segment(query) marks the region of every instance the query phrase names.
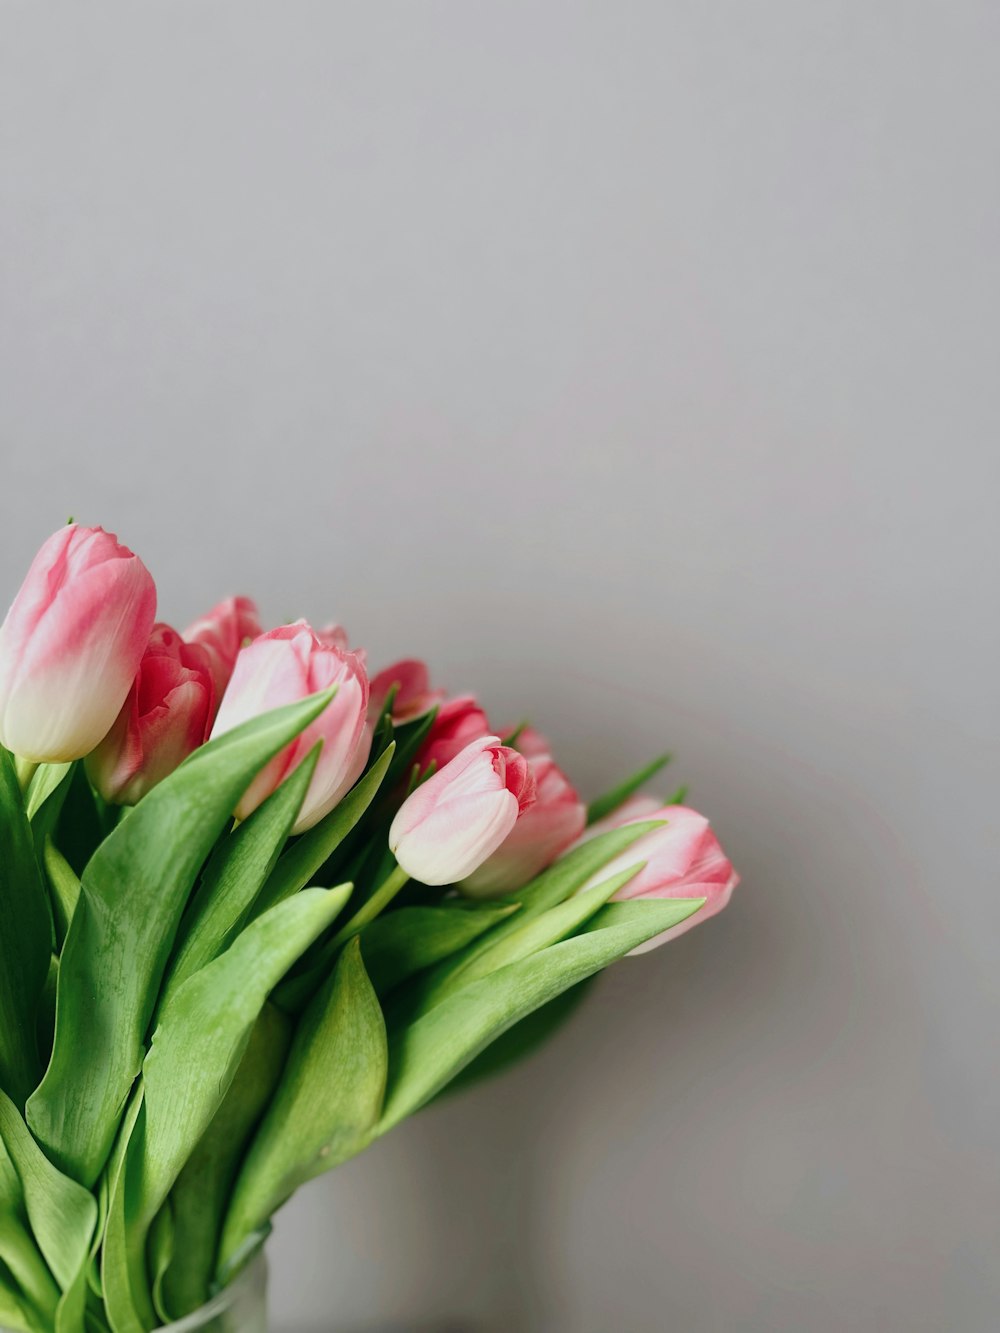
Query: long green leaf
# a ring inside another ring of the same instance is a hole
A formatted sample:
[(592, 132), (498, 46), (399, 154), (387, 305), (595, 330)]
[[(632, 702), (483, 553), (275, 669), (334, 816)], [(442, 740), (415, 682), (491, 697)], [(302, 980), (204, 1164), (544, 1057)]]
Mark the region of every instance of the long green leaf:
[(425, 993), (421, 994), (422, 1006), (426, 1008), (430, 999), (437, 1003), (446, 994), (485, 977), (507, 965), (529, 956), (575, 933), (617, 892), (627, 884), (645, 864), (640, 862), (587, 890), (582, 891), (542, 913), (524, 922), (501, 938), (486, 943), (483, 948), (447, 978), (430, 997)]
[(183, 1166), (214, 1117), (242, 1059), (254, 1025), (271, 989), (288, 968), (341, 911), (346, 894), (335, 890), (304, 890), (247, 926), (227, 951), (184, 982), (164, 1009), (143, 1066), (145, 1116), (140, 1132), (133, 1136), (127, 1160), (126, 1232), (133, 1296), (143, 1278), (147, 1233)]
[(180, 927), (181, 942), (168, 971), (160, 1006), (161, 1010), (170, 996), (185, 980), (225, 950), (248, 915), (260, 891), (274, 867), (304, 799), (319, 755), (318, 744), (290, 775), (232, 834), (219, 840), (205, 868), (201, 882)]
[(62, 1173), (50, 1162), (35, 1141), (13, 1101), (0, 1091), (0, 1137), (21, 1183), (26, 1211), (34, 1235), (49, 1267), (63, 1292), (73, 1286), (89, 1256), (89, 1249), (97, 1219), (97, 1202), (91, 1193)]
[(33, 1329), (45, 1333), (53, 1322), (60, 1295), (59, 1289), (34, 1238), (26, 1209), (22, 1183), (4, 1141), (0, 1138), (0, 1261), (10, 1273), (15, 1296), (22, 1307), (27, 1324)]
[[(536, 1009), (677, 922), (678, 900), (658, 900), (613, 904), (600, 910), (607, 925), (561, 942), (503, 968), (453, 994), (397, 1034), (390, 1049), (389, 1078), (383, 1114), (377, 1130), (380, 1135), (425, 1104), (497, 1037)], [(697, 909), (699, 901), (687, 904), (691, 912)], [(616, 909), (630, 909), (622, 915)]]
[(261, 892), (254, 909), (254, 914), (259, 915), (308, 884), (362, 817), (381, 785), (392, 759), (394, 747), (391, 742), (365, 775), (324, 819), (303, 834), (283, 853)]
[(110, 1158), (105, 1169), (107, 1202), (101, 1258), (101, 1285), (105, 1311), (113, 1333), (145, 1333), (155, 1322), (154, 1313), (146, 1295), (144, 1274), (139, 1274), (136, 1282), (130, 1272), (127, 1233), (127, 1214), (134, 1209), (136, 1172), (129, 1172), (129, 1151), (133, 1138), (141, 1136), (145, 1114), (143, 1083), (140, 1079), (136, 1084), (124, 1113)]
[(403, 907), (378, 917), (365, 928), (361, 937), (368, 974), (376, 993), (382, 995), (417, 973), (456, 953), (517, 910), (516, 906), (505, 904), (474, 904), (461, 901), (433, 906)]
[(222, 1225), (239, 1167), (250, 1137), (271, 1098), (285, 1062), (291, 1039), (291, 1023), (271, 1004), (264, 1005), (236, 1075), (213, 1120), (186, 1163), (170, 1195), (174, 1226), (174, 1257), (164, 1276), (156, 1305), (161, 1318), (180, 1319), (201, 1306), (209, 1298)]
[(245, 1252), (246, 1241), (259, 1231), (299, 1185), (363, 1150), (369, 1141), (382, 1109), (387, 1067), (386, 1034), (380, 1006), (363, 964), (359, 939), (354, 937), (345, 948), (333, 974), (312, 1001), (300, 1020), (280, 1083), (248, 1153), (238, 1179), (220, 1247), (220, 1276)]
[(69, 862), (55, 844), (51, 836), (47, 836), (41, 849), (42, 863), (48, 880), (57, 941), (64, 941), (79, 899), (80, 881)]
[(102, 843), (84, 871), (80, 897), (61, 956), (54, 1047), (47, 1072), (28, 1104), (28, 1123), (49, 1156), (63, 1171), (89, 1187), (95, 1182), (111, 1148), (120, 1112), (142, 1061), (143, 1043), (180, 918), (198, 870), (256, 772), (296, 736), (329, 703), (329, 691), (251, 721), (200, 748), (145, 797)]
[(13, 762), (8, 752), (0, 747), (0, 978), (0, 1086), (22, 1109), (41, 1072), (36, 1035), (36, 1012), (49, 970), (52, 934), (48, 903), (38, 867), (34, 844)]
[[(32, 1317), (25, 1300), (23, 1291), (5, 1262), (0, 1258), (0, 1325), (5, 1329), (13, 1330), (17, 1333), (32, 1333), (33, 1324)], [(2, 1222), (2, 1209), (0, 1209), (0, 1222)]]
[(589, 804), (587, 814), (587, 824), (592, 824), (614, 812), (646, 782), (669, 763), (672, 756), (668, 754), (663, 754), (641, 768), (612, 789)]
[(590, 989), (597, 984), (599, 978), (595, 975), (569, 988), (516, 1023), (493, 1041), (456, 1075), (437, 1095), (437, 1099), (448, 1098), (485, 1079), (491, 1078), (531, 1056), (546, 1043), (574, 1016)]
[(517, 912), (499, 923), (487, 934), (416, 979), (403, 995), (394, 999), (390, 1027), (395, 1027), (399, 1010), (425, 1009), (448, 988), (451, 978), (474, 964), (481, 954), (496, 949), (500, 943), (514, 933), (523, 933), (529, 923), (560, 904), (573, 898), (601, 868), (624, 851), (646, 833), (662, 826), (663, 821), (646, 821), (610, 831), (587, 840), (556, 861), (510, 899), (501, 899), (501, 903), (515, 901), (520, 904)]

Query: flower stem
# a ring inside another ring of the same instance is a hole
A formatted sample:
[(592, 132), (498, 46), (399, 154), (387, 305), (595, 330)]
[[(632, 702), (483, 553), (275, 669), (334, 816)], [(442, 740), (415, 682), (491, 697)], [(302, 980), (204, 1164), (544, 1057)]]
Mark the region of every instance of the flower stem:
[(409, 877), (398, 864), (385, 880), (333, 939), (331, 947), (338, 948), (358, 933), (388, 905), (408, 881)]

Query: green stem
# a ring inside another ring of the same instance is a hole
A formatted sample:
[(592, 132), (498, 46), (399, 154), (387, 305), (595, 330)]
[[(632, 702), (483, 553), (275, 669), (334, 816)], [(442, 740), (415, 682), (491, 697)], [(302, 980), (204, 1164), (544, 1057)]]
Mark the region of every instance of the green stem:
[(358, 933), (388, 905), (408, 881), (410, 876), (397, 864), (387, 878), (335, 937), (331, 943), (331, 951), (341, 946)]
[(26, 792), (29, 785), (40, 765), (36, 762), (24, 759), (19, 756), (14, 756), (15, 768), (22, 792)]

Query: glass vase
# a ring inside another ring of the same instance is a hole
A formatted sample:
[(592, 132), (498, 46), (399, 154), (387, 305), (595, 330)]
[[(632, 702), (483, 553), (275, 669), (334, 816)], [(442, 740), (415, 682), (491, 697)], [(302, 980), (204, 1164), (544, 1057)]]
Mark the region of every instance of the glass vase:
[(198, 1310), (178, 1321), (162, 1327), (159, 1333), (267, 1333), (267, 1262), (262, 1248), (251, 1263), (224, 1289)]

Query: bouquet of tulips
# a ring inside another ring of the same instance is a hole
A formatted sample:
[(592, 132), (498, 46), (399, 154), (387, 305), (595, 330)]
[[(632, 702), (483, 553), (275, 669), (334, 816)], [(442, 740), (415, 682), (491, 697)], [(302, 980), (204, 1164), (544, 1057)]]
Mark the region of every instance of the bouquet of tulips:
[(231, 598), (181, 633), (156, 620), (155, 584), (141, 560), (106, 531), (70, 524), (43, 543), (0, 631), (0, 1326), (40, 1333), (143, 1333), (190, 1314), (223, 1289), (261, 1248), (274, 1213), (302, 1183), (354, 1156), (458, 1079), (463, 1084), (526, 1052), (552, 1030), (585, 980), (620, 957), (660, 943), (724, 907), (737, 879), (706, 819), (680, 803), (635, 795), (662, 760), (586, 807), (533, 728), (493, 729), (474, 696), (446, 697), (419, 661), (403, 660), (369, 678), (365, 659), (337, 625), (315, 630), (302, 620), (264, 632), (252, 601)]

